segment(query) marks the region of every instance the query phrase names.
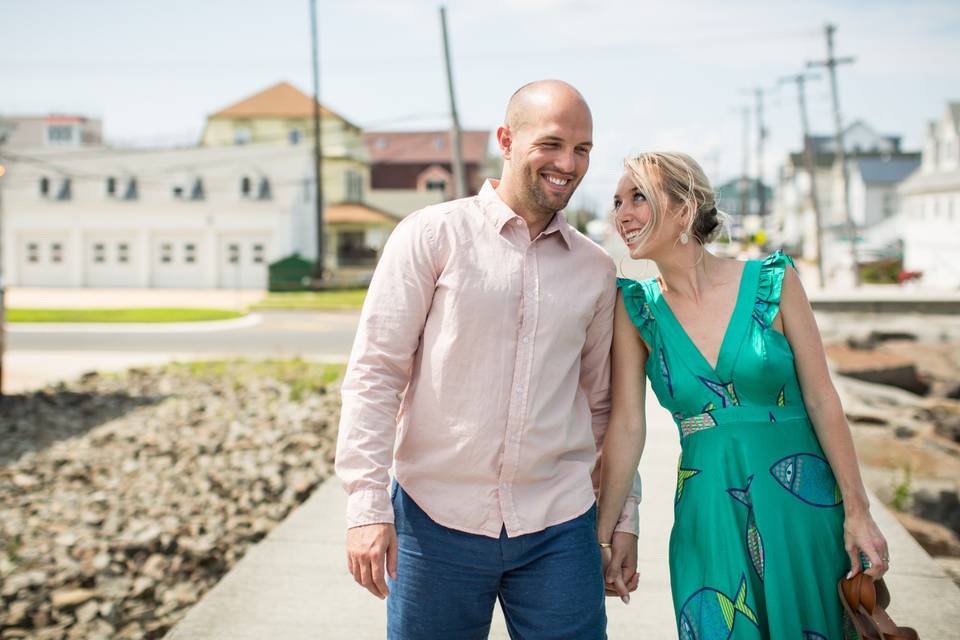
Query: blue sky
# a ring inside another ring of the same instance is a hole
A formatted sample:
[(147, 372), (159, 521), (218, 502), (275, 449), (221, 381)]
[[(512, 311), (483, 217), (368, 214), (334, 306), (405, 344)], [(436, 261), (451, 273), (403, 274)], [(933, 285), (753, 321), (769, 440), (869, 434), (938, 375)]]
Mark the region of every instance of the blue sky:
[[(856, 63), (840, 69), (841, 107), (846, 120), (863, 119), (884, 132), (903, 136), (906, 147), (919, 148), (924, 123), (939, 116), (948, 100), (960, 100), (960, 3), (953, 1), (794, 2), (714, 1), (684, 2), (528, 0), (449, 1), (447, 5), (457, 96), (464, 127), (496, 129), (511, 91), (528, 80), (559, 77), (579, 87), (593, 107), (596, 151), (577, 201), (605, 207), (620, 171), (620, 160), (633, 150), (675, 148), (695, 154), (715, 180), (738, 174), (742, 156), (740, 106), (754, 103), (744, 90), (758, 85), (773, 90), (779, 77), (802, 70), (806, 61), (825, 57), (824, 23), (837, 24), (837, 54), (857, 56)], [(154, 144), (197, 140), (206, 115), (283, 78), (311, 90), (308, 0), (203, 0), (162, 2), (95, 0), (89, 2), (0, 0), (0, 114), (75, 112), (102, 117), (108, 142)], [(437, 2), (414, 0), (319, 0), (322, 101), (358, 124), (373, 128), (445, 127), (447, 106)], [(767, 177), (801, 139), (793, 85), (767, 97), (768, 144), (764, 164)], [(808, 86), (810, 117), (815, 132), (829, 133), (832, 127), (828, 83), (825, 75)]]

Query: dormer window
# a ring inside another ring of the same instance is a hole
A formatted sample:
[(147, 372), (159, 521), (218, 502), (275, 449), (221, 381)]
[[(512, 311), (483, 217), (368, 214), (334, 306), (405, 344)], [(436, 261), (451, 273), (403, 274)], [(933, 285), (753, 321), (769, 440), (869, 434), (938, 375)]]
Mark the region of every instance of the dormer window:
[(258, 187), (257, 198), (259, 200), (268, 200), (272, 199), (271, 189), (269, 180), (265, 177), (261, 177), (259, 181)]
[(71, 183), (71, 178), (67, 177), (64, 177), (57, 194), (56, 199), (62, 201), (66, 200), (70, 200), (72, 196)]
[(375, 145), (377, 149), (381, 150), (385, 149), (388, 145), (388, 140), (384, 137), (380, 137), (375, 140)]
[(137, 180), (134, 176), (128, 179), (127, 186), (123, 198), (126, 200), (138, 200), (138, 185)]
[(190, 199), (195, 201), (204, 200), (205, 198), (205, 194), (202, 179), (198, 177), (195, 180), (192, 186), (190, 194)]
[(436, 149), (441, 150), (444, 148), (446, 142), (444, 138), (438, 135), (434, 140), (434, 145)]

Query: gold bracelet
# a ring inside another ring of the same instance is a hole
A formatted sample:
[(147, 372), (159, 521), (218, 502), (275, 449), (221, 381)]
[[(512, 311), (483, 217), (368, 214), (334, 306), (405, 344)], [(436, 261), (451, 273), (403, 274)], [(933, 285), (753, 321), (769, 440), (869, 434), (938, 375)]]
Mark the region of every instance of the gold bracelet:
[(610, 548), (612, 547), (612, 543), (600, 542), (598, 542), (599, 546), (602, 548)]

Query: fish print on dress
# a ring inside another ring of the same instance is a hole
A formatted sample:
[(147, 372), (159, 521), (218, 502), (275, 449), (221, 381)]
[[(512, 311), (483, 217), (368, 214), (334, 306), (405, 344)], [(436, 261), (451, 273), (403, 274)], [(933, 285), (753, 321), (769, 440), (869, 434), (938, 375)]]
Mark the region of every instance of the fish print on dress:
[(758, 620), (756, 614), (746, 603), (747, 589), (747, 579), (742, 574), (736, 594), (732, 599), (721, 591), (708, 587), (701, 588), (688, 598), (680, 610), (679, 619), (680, 640), (728, 640), (732, 635), (738, 612), (759, 628)]
[(660, 372), (667, 386), (670, 398), (674, 398), (674, 393), (670, 371), (668, 366), (663, 348), (659, 348), (659, 362)]
[(720, 398), (721, 402), (721, 408), (725, 408), (729, 406), (739, 406), (740, 404), (732, 381), (724, 382), (717, 382), (701, 376), (697, 376), (701, 383)]
[(689, 479), (699, 474), (703, 470), (697, 469), (679, 467), (678, 470), (677, 487), (675, 497), (675, 507), (680, 502), (685, 484)]
[(796, 453), (779, 460), (770, 467), (770, 472), (780, 485), (796, 497), (812, 506), (823, 507), (833, 507), (842, 503), (841, 493), (828, 462), (817, 455), (806, 453)]
[(735, 500), (748, 508), (745, 536), (746, 543), (753, 567), (758, 577), (763, 581), (764, 573), (764, 563), (765, 557), (762, 537), (757, 526), (753, 508), (753, 502), (749, 490), (755, 476), (751, 475), (747, 480), (746, 486), (742, 488), (728, 488), (727, 493)]

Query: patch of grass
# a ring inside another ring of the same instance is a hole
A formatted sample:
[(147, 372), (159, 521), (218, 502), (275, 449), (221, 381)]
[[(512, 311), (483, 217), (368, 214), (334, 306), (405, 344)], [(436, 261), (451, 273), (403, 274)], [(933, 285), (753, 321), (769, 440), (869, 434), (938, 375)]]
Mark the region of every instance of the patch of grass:
[(8, 309), (7, 314), (7, 321), (13, 323), (160, 323), (205, 321), (231, 319), (240, 317), (244, 314), (235, 311), (218, 309), (186, 308), (126, 308), (124, 309)]
[(912, 471), (910, 466), (903, 467), (903, 475), (900, 481), (895, 484), (893, 488), (893, 495), (890, 502), (891, 508), (898, 512), (904, 512), (908, 506), (912, 495), (911, 484)]
[(271, 292), (261, 301), (255, 304), (250, 308), (257, 309), (299, 309), (322, 310), (359, 310), (362, 306), (367, 291), (364, 287), (355, 289), (348, 289), (302, 292)]
[(323, 363), (311, 362), (298, 358), (281, 360), (277, 359), (255, 360), (240, 359), (184, 362), (170, 365), (188, 373), (193, 377), (204, 379), (214, 378), (221, 379), (229, 377), (234, 379), (234, 384), (243, 387), (243, 379), (251, 377), (268, 377), (289, 385), (291, 389), (290, 399), (296, 401), (329, 385), (341, 378), (345, 370), (345, 363)]

